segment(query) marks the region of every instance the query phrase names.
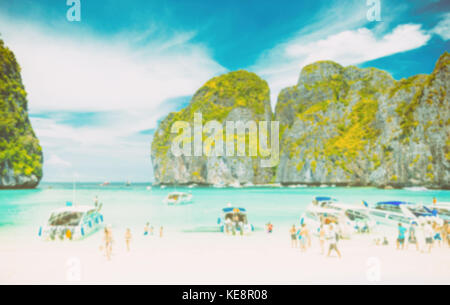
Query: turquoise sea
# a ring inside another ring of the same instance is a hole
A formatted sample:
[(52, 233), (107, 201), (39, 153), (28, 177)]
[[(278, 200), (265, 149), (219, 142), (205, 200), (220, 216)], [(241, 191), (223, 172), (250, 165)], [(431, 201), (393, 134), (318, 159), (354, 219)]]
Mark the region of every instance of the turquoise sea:
[[(163, 225), (165, 231), (186, 232), (201, 227), (215, 227), (222, 208), (226, 207), (228, 202), (234, 206), (245, 207), (248, 211), (249, 222), (262, 229), (269, 220), (277, 227), (286, 227), (298, 222), (303, 212), (314, 196), (321, 195), (330, 195), (345, 203), (361, 204), (362, 199), (372, 204), (384, 200), (403, 200), (420, 203), (431, 203), (434, 196), (439, 201), (450, 201), (450, 191), (438, 190), (417, 191), (403, 190), (384, 190), (373, 188), (287, 188), (266, 188), (258, 187), (235, 189), (196, 188), (192, 189), (178, 187), (162, 189), (155, 187), (148, 191), (148, 184), (137, 184), (127, 187), (122, 183), (112, 184), (105, 187), (92, 183), (76, 183), (75, 201), (79, 204), (92, 204), (96, 195), (102, 203), (105, 222), (118, 229), (132, 228), (132, 230), (142, 230), (146, 222), (150, 222), (156, 230)], [(0, 190), (0, 235), (14, 233), (15, 238), (21, 237), (28, 238), (37, 234), (40, 225), (45, 223), (51, 211), (64, 206), (67, 201), (72, 201), (74, 196), (72, 183), (44, 183), (34, 190)], [(162, 203), (168, 192), (175, 191), (192, 192), (194, 199), (192, 204), (177, 206), (167, 206)]]

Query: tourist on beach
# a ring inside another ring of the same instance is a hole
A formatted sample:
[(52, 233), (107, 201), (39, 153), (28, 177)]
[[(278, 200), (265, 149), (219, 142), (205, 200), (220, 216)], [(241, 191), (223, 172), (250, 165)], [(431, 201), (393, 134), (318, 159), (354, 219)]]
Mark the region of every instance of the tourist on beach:
[(337, 247), (338, 241), (338, 234), (335, 230), (334, 225), (331, 223), (328, 227), (326, 237), (329, 243), (329, 248), (327, 257), (330, 257), (333, 250), (337, 253), (339, 258), (341, 258), (341, 254)]
[(301, 227), (300, 233), (301, 239), (299, 240), (300, 244), (300, 248), (304, 253), (307, 249), (308, 244), (310, 244), (310, 241), (309, 232), (306, 226), (307, 225), (303, 223)]
[(296, 225), (293, 225), (289, 232), (290, 232), (291, 240), (291, 247), (293, 248), (297, 248), (297, 236), (296, 234), (297, 230), (295, 226)]
[(428, 253), (431, 253), (431, 251), (433, 244), (433, 239), (434, 231), (431, 225), (431, 222), (428, 221), (424, 226), (424, 232), (426, 247), (428, 249)]
[(104, 233), (105, 252), (106, 256), (108, 260), (111, 260), (112, 250), (112, 245), (113, 241), (112, 232), (111, 228), (109, 226), (105, 228)]
[(418, 252), (420, 250), (416, 234), (417, 223), (416, 222), (412, 222), (411, 226), (410, 226), (408, 235), (408, 239), (407, 250), (409, 245), (409, 244), (413, 244), (417, 247), (416, 248)]
[(322, 256), (325, 252), (325, 232), (324, 225), (322, 224), (319, 229), (319, 239), (321, 251)]
[(161, 226), (160, 229), (159, 235), (161, 239), (163, 236), (163, 226)]
[(450, 226), (447, 220), (445, 220), (441, 230), (442, 232), (442, 237), (444, 245), (444, 246), (446, 245), (450, 247)]
[(144, 228), (144, 236), (148, 236), (149, 234), (150, 229), (149, 227), (150, 223), (148, 221)]
[(437, 200), (435, 196), (433, 199), (433, 205), (435, 206), (437, 204)]
[(397, 250), (403, 250), (405, 245), (405, 235), (406, 231), (407, 231), (405, 227), (404, 228), (400, 222), (398, 225), (398, 231), (397, 246)]
[(225, 231), (227, 235), (231, 232), (232, 228), (232, 221), (230, 217), (227, 217), (225, 220)]
[(435, 222), (433, 222), (433, 226), (432, 227), (434, 231), (434, 238), (433, 236), (434, 241), (438, 243), (439, 247), (441, 247), (442, 238), (441, 233), (441, 227)]
[(99, 204), (99, 200), (97, 194), (94, 198), (94, 206), (97, 208)]
[(267, 230), (267, 234), (268, 232), (269, 234), (273, 232), (273, 226), (270, 222), (266, 225)]
[(130, 246), (132, 238), (131, 230), (128, 228), (126, 231), (125, 236), (125, 240), (128, 253), (129, 251), (130, 253)]
[(450, 223), (449, 225), (448, 221), (446, 221), (446, 228), (445, 230), (446, 234), (445, 234), (447, 239), (447, 243), (450, 248)]

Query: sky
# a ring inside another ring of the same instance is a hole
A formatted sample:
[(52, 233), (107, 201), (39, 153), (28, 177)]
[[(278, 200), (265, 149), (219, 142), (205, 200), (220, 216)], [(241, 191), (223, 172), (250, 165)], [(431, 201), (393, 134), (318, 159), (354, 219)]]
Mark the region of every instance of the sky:
[[(230, 71), (245, 69), (256, 73), (268, 82), (271, 92), (271, 102), (274, 107), (280, 89), (296, 84), (302, 67), (319, 60), (333, 60), (345, 66), (374, 67), (388, 71), (397, 79), (432, 71), (436, 61), (443, 52), (450, 51), (450, 2), (435, 0), (310, 0), (280, 0), (276, 1), (256, 0), (134, 0), (80, 0), (80, 21), (69, 21), (66, 14), (74, 5), (71, 0), (0, 0), (0, 37), (15, 54), (22, 69), (22, 77), (28, 95), (30, 119), (44, 151), (44, 182), (80, 181), (89, 182), (117, 181), (152, 182), (153, 176), (150, 155), (151, 141), (157, 125), (169, 112), (179, 110), (186, 106), (195, 92), (210, 78)], [(375, 6), (372, 2), (380, 2), (380, 21), (368, 20), (368, 11)]]

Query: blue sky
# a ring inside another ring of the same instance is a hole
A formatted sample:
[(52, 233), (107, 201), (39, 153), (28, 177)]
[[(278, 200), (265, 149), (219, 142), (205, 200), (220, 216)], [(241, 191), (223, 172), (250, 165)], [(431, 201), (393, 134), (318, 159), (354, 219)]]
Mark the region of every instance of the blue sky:
[(276, 104), (277, 93), (283, 88), (295, 84), (302, 67), (317, 60), (334, 60), (344, 65), (371, 66), (386, 70), (398, 79), (420, 73), (430, 73), (441, 53), (449, 51), (450, 21), (450, 5), (448, 1), (428, 0), (391, 1), (381, 0), (381, 22), (369, 22), (366, 17), (368, 7), (365, 0), (315, 1), (215, 0), (145, 0), (140, 1), (104, 0), (81, 0), (81, 22), (69, 22), (66, 17), (68, 7), (65, 0), (17, 0), (0, 2), (0, 35), (15, 53), (22, 67), (23, 79), (29, 96), (29, 108), (33, 126), (43, 146), (45, 156), (44, 181), (71, 181), (74, 175), (82, 181), (151, 181), (150, 143), (158, 122), (169, 112), (184, 107), (198, 88), (211, 77), (233, 70), (246, 69), (255, 72), (268, 81), (271, 91), (272, 106)]

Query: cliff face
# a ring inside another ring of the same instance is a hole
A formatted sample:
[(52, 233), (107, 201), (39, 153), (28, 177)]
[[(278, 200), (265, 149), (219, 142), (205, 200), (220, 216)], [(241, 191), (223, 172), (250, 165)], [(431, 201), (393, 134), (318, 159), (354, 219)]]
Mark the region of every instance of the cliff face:
[[(163, 184), (186, 184), (190, 183), (205, 184), (242, 184), (251, 183), (256, 184), (265, 183), (271, 180), (274, 174), (273, 168), (262, 168), (260, 164), (261, 158), (259, 154), (250, 158), (248, 153), (244, 156), (220, 156), (208, 157), (204, 155), (199, 157), (191, 156), (185, 156), (175, 157), (171, 150), (171, 145), (176, 135), (170, 132), (174, 121), (185, 121), (193, 125), (195, 113), (202, 113), (202, 124), (215, 119), (222, 124), (225, 138), (225, 122), (230, 121), (235, 122), (252, 120), (256, 122), (272, 120), (272, 113), (270, 105), (269, 89), (267, 83), (261, 79), (256, 74), (243, 71), (236, 71), (212, 79), (196, 92), (188, 106), (179, 112), (169, 114), (160, 124), (154, 136), (152, 147), (152, 161), (154, 170), (155, 182)], [(203, 139), (207, 135), (203, 132)]]
[(37, 186), (42, 176), (42, 152), (39, 142), (34, 133), (28, 118), (26, 93), (23, 86), (20, 73), (20, 68), (13, 53), (5, 46), (3, 41), (0, 39), (0, 189), (11, 188), (33, 188)]
[(382, 187), (426, 186), (433, 188), (450, 188), (450, 106), (448, 94), (450, 83), (450, 54), (446, 53), (441, 56), (432, 75), (419, 75), (398, 81), (394, 80), (388, 73), (373, 68), (361, 69), (353, 66), (345, 67), (330, 61), (320, 62), (307, 66), (302, 70), (297, 84), (280, 92), (276, 108), (275, 120), (280, 122), (280, 163), (272, 169), (258, 167), (260, 157), (173, 157), (170, 151), (170, 144), (175, 135), (170, 135), (170, 127), (177, 119), (192, 122), (194, 112), (203, 112), (203, 121), (215, 119), (223, 123), (228, 120), (270, 120), (269, 90), (266, 83), (253, 74), (243, 71), (233, 72), (211, 80), (198, 91), (187, 108), (177, 113), (172, 113), (160, 124), (152, 146), (152, 157), (156, 182), (169, 184), (180, 183), (260, 183), (277, 182), (285, 184), (307, 184), (368, 185)]
[(344, 67), (332, 62), (319, 62), (305, 67), (302, 71), (297, 85), (283, 90), (279, 95), (276, 111), (276, 118), (282, 126), (281, 155), (276, 174), (276, 181), (283, 183), (305, 183), (314, 184), (329, 183), (351, 185), (359, 185), (392, 186), (396, 187), (422, 185), (439, 188), (450, 188), (450, 105), (448, 96), (450, 81), (449, 73), (450, 55), (446, 53), (441, 56), (432, 75), (419, 75), (396, 82), (388, 73), (374, 69), (359, 69), (355, 67)]

